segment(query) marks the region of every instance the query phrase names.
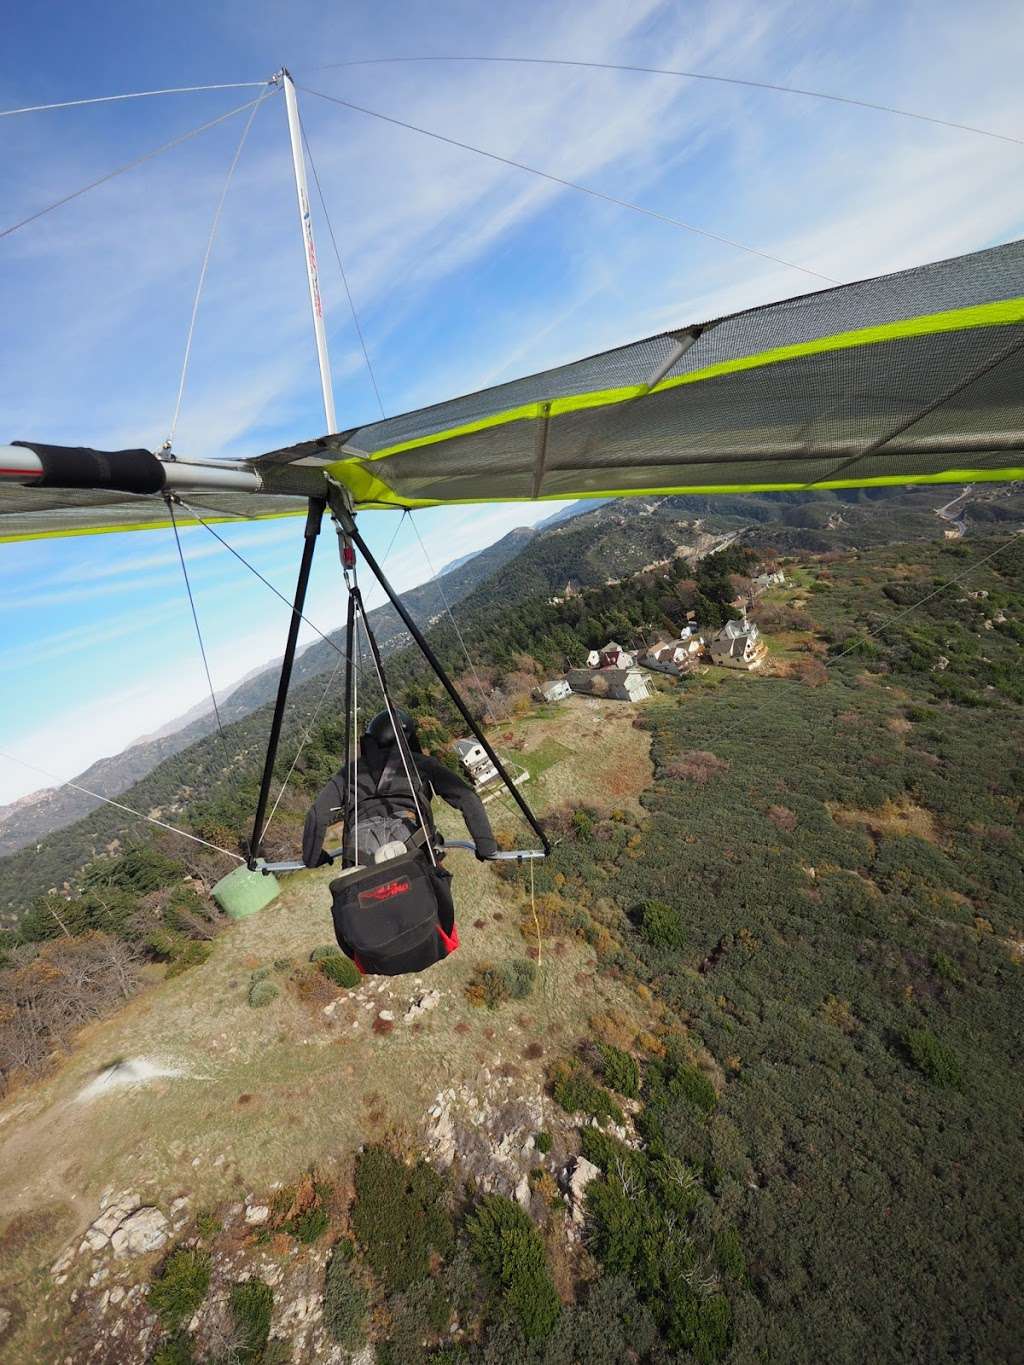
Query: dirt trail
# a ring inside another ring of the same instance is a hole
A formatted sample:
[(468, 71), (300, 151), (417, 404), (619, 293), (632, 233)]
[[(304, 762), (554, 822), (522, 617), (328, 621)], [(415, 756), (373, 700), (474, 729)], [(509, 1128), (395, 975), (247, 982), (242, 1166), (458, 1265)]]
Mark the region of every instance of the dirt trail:
[[(589, 1016), (614, 1004), (638, 1005), (620, 986), (597, 974), (593, 950), (575, 942), (545, 953), (539, 985), (529, 999), (494, 1012), (470, 1006), (463, 990), (479, 962), (523, 955), (520, 893), (466, 855), (452, 855), (462, 949), (418, 978), (368, 979), (342, 994), (331, 1012), (301, 1003), (287, 985), (291, 967), (306, 962), (312, 949), (331, 940), (326, 871), (293, 876), (276, 905), (224, 932), (206, 964), (144, 991), (114, 1016), (85, 1029), (58, 1071), (0, 1104), (0, 1205), (6, 1216), (60, 1202), (80, 1229), (95, 1216), (104, 1189), (130, 1189), (158, 1204), (186, 1191), (197, 1208), (287, 1179), (311, 1164), (328, 1161), (392, 1127), (415, 1128), (443, 1085), (486, 1083), (482, 1070), (515, 1065), (525, 1094), (538, 1092), (546, 1058), (575, 1042)], [(551, 738), (571, 750), (528, 788), (537, 808), (599, 797), (614, 805), (633, 804), (649, 780), (648, 735), (632, 728), (636, 708), (574, 699), (552, 713), (500, 727), (501, 734), (525, 739), (525, 756)], [(153, 1075), (142, 1084), (106, 1085), (87, 1098), (81, 1096), (113, 1063), (126, 1060), (177, 1074)], [(252, 971), (268, 966), (281, 994), (268, 1007), (253, 1009), (246, 1001)], [(411, 1023), (403, 1019), (411, 1004), (430, 989), (441, 992), (438, 1005)], [(39, 1246), (36, 1273), (52, 1260), (58, 1246)], [(492, 818), (499, 827), (511, 819), (491, 805)]]

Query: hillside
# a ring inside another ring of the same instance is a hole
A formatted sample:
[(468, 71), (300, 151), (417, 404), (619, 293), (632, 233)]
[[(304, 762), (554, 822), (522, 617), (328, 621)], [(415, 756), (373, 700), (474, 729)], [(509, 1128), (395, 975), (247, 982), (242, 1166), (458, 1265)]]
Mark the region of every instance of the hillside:
[[(391, 1365), (536, 1365), (796, 1362), (1012, 1361), (1023, 1333), (1015, 1165), (1023, 1096), (1024, 690), (1024, 552), (1002, 534), (801, 555), (757, 608), (779, 676), (711, 670), (636, 707), (576, 698), (501, 722), (491, 734), (532, 771), (528, 794), (557, 840), (552, 858), (529, 873), (451, 858), (463, 946), (422, 977), (331, 986), (308, 957), (329, 935), (325, 871), (290, 878), (276, 907), (217, 931), (195, 966), (167, 971), (153, 961), (127, 1003), (89, 1024), (49, 1074), (0, 1100), (0, 1335), (12, 1362), (72, 1358), (119, 1365), (224, 1359), (229, 1331), (253, 1331), (260, 1360), (345, 1360), (367, 1341)], [(586, 612), (646, 610), (640, 582), (592, 593)], [(568, 627), (574, 603), (521, 605), (545, 632)], [(49, 972), (69, 948), (58, 929), (39, 951)], [(496, 650), (519, 629), (512, 612), (491, 626)], [(519, 827), (493, 806), (508, 838)]]
[[(422, 621), (435, 621), (431, 638), (454, 673), (465, 669), (462, 645), (442, 616), (441, 586), (458, 613), (474, 655), (487, 656), (499, 624), (511, 616), (515, 624), (504, 657), (511, 667), (515, 647), (544, 661), (546, 667), (560, 668), (580, 640), (555, 634), (556, 619), (542, 626), (544, 599), (560, 592), (568, 581), (596, 589), (661, 560), (671, 560), (677, 549), (708, 544), (712, 534), (744, 528), (744, 541), (767, 550), (816, 551), (940, 539), (947, 525), (935, 511), (949, 501), (951, 490), (892, 490), (874, 493), (759, 495), (743, 497), (626, 499), (600, 505), (541, 532), (515, 531), (443, 580), (417, 587), (406, 599)], [(217, 809), (217, 840), (236, 840), (255, 801), (254, 779), (269, 723), (269, 702), (277, 683), (271, 669), (239, 689), (227, 733), (231, 763), (226, 770), (219, 739), (208, 737), (191, 742), (122, 794), (126, 805), (178, 822), (185, 807), (200, 802)], [(8, 916), (19, 913), (31, 896), (60, 884), (75, 870), (134, 824), (119, 810), (102, 806), (60, 833), (39, 841), (40, 847), (0, 858), (0, 907)], [(302, 732), (324, 697), (324, 676), (334, 669), (338, 653), (321, 641), (306, 650), (297, 667), (278, 767), (283, 778)], [(973, 491), (964, 513), (971, 535), (1024, 520), (1024, 497), (1012, 486)], [(420, 665), (395, 614), (386, 606), (373, 614), (383, 650), (394, 657), (399, 674), (415, 673)], [(602, 610), (592, 617), (593, 629), (626, 630), (631, 628), (614, 609), (615, 590), (610, 590)], [(325, 715), (340, 696), (340, 683), (327, 696)], [(519, 603), (532, 603), (525, 617), (518, 612)]]

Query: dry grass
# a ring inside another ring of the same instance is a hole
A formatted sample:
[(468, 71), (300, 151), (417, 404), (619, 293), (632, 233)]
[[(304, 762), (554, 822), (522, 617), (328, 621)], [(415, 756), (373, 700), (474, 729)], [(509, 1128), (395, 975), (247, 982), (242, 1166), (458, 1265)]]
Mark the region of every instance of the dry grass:
[(903, 798), (898, 801), (888, 801), (876, 810), (861, 810), (827, 802), (826, 806), (836, 823), (849, 827), (863, 827), (876, 837), (896, 835), (912, 835), (932, 843), (939, 843), (940, 839), (934, 818), (928, 810)]

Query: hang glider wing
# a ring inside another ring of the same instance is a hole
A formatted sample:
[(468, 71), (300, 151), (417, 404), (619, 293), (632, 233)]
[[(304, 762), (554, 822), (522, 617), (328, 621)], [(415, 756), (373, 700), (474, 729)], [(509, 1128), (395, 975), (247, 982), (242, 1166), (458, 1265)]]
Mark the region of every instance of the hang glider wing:
[(543, 373), (263, 457), (256, 469), (323, 467), (348, 486), (358, 505), (401, 507), (467, 502), (684, 492), (711, 493), (1024, 478), (1024, 241), (780, 302), (656, 336)]
[(325, 474), (347, 486), (357, 507), (400, 508), (478, 502), (674, 493), (724, 493), (1024, 479), (1024, 241), (767, 305), (661, 334), (580, 361), (433, 406), (239, 462), (167, 462), (144, 450), (106, 453), (28, 443), (0, 448), (0, 540), (167, 525), (163, 496), (178, 491), (204, 516), (238, 519), (303, 511), (302, 500), (325, 492)]

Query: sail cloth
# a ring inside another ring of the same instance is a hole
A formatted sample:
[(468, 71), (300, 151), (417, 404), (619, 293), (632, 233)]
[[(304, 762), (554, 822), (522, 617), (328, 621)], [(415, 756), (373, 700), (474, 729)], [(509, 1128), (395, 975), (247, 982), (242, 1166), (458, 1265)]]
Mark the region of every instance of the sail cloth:
[(719, 493), (1024, 478), (1024, 241), (786, 300), (662, 334), (542, 373), (265, 457), (255, 464), (280, 478), (289, 462), (321, 465), (350, 488), (357, 505), (403, 507), (496, 500), (573, 498), (651, 493)]
[[(326, 474), (347, 486), (358, 507), (400, 508), (474, 502), (621, 496), (655, 493), (724, 493), (1024, 479), (1024, 242), (1017, 241), (976, 253), (786, 300), (663, 333), (582, 360), (417, 411), (222, 466), (259, 474), (260, 492), (211, 491), (207, 475), (202, 497), (188, 497), (204, 516), (235, 519), (297, 512), (302, 498), (324, 495)], [(29, 487), (0, 480), (0, 540), (168, 524), (160, 494), (120, 492), (110, 487), (65, 489), (51, 479)]]

